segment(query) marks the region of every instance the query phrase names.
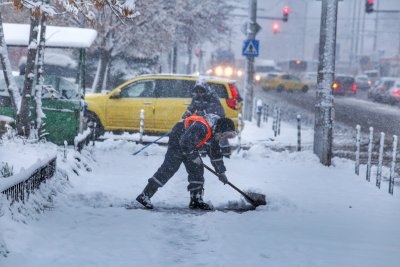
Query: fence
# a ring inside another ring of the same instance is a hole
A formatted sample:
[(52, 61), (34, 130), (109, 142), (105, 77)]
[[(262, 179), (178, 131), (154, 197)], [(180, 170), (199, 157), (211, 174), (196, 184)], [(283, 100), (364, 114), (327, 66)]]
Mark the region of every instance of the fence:
[(22, 171), (17, 174), (0, 180), (0, 192), (5, 195), (6, 195), (7, 199), (13, 202), (18, 201), (26, 202), (25, 201), (33, 191), (39, 188), (40, 184), (51, 178), (54, 174), (56, 170), (56, 155), (44, 161), (40, 161), (32, 166), (27, 170)]
[[(382, 175), (382, 171), (384, 159), (384, 149), (385, 133), (381, 132), (380, 135), (379, 149), (377, 163), (375, 184), (379, 189), (381, 187)], [(389, 184), (388, 193), (393, 195), (394, 182), (395, 178), (395, 171), (396, 163), (397, 149), (398, 137), (395, 135), (393, 135), (393, 139), (390, 164)], [(373, 127), (369, 127), (368, 149), (368, 153), (366, 165), (366, 181), (370, 182), (371, 178), (373, 143), (373, 137), (374, 131)], [(355, 165), (355, 173), (359, 176), (360, 155), (361, 149), (360, 150), (361, 134), (361, 129), (360, 125), (356, 125), (356, 147), (355, 158), (356, 156)]]

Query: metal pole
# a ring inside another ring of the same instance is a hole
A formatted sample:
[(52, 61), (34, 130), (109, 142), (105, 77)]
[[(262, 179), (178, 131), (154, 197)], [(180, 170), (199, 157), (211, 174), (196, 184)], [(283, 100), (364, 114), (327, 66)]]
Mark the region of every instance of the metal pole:
[[(378, 32), (379, 15), (379, 12), (375, 12), (376, 16), (375, 17), (375, 27), (374, 31), (373, 48), (373, 49), (374, 54), (377, 50), (377, 46)], [(375, 9), (379, 10), (379, 2), (381, 1), (377, 1), (377, 8)]]
[(350, 65), (350, 69), (351, 73), (353, 71), (354, 63), (354, 46), (355, 28), (356, 15), (357, 5), (357, 0), (353, 0), (352, 17), (351, 36), (350, 52), (349, 61)]
[[(360, 12), (362, 12), (362, 2), (359, 2), (357, 18), (356, 38), (355, 47), (354, 46), (355, 56), (356, 70), (358, 75), (360, 65), (359, 60), (359, 50), (360, 36), (361, 16)], [(362, 0), (357, 0), (360, 1), (364, 1)], [(363, 13), (365, 13), (364, 11)]]
[(365, 17), (365, 12), (362, 12), (363, 16), (362, 14), (362, 23), (361, 36), (360, 51), (360, 55), (363, 55), (364, 53), (364, 49), (365, 27), (366, 20), (365, 19), (366, 15)]
[(298, 139), (297, 146), (297, 151), (301, 151), (301, 115), (297, 115), (297, 128), (298, 132), (297, 135)]
[(278, 135), (280, 135), (281, 123), (281, 110), (279, 107), (278, 111), (277, 124), (277, 131)]
[[(246, 68), (245, 89), (244, 114), (244, 118), (250, 121), (252, 120), (253, 102), (254, 72), (254, 57), (248, 55), (247, 60)], [(247, 32), (247, 40), (254, 40), (256, 33), (257, 4), (257, 0), (249, 0), (249, 22)]]
[(360, 157), (360, 141), (361, 137), (360, 132), (361, 127), (362, 126), (358, 125), (356, 127), (356, 155), (355, 168), (355, 172), (358, 176), (359, 175), (359, 171)]
[(335, 69), (335, 59), (336, 37), (337, 20), (338, 0), (323, 0), (322, 3), (321, 19), (320, 42), (319, 56), (318, 79), (317, 102), (315, 106), (314, 148), (314, 153), (320, 158), (320, 162), (324, 165), (329, 166), (331, 165), (333, 136), (332, 137), (334, 106), (333, 101), (334, 99), (331, 92), (331, 87), (333, 82)]
[(145, 113), (144, 109), (141, 109), (140, 114), (140, 125), (139, 132), (140, 136), (139, 139), (139, 143), (142, 143), (143, 141), (144, 125), (144, 111)]
[(395, 168), (396, 161), (397, 147), (398, 137), (395, 135), (393, 135), (393, 142), (392, 159), (390, 172), (389, 187), (389, 193), (393, 195), (394, 180)]
[(370, 181), (371, 171), (372, 152), (373, 140), (373, 133), (374, 129), (375, 128), (371, 127), (369, 129), (369, 137), (368, 152), (367, 169), (366, 175), (366, 179), (368, 182)]
[(382, 172), (383, 156), (384, 150), (383, 152), (384, 147), (384, 143), (385, 133), (381, 132), (380, 135), (381, 135), (380, 142), (379, 154), (377, 170), (376, 182), (376, 186), (379, 188), (380, 188)]

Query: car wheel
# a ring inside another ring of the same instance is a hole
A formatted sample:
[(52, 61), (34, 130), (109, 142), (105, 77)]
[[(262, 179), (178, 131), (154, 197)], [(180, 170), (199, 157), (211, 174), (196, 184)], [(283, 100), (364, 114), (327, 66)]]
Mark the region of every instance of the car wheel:
[(277, 87), (277, 91), (279, 92), (283, 92), (285, 89), (286, 88), (282, 85), (280, 85)]
[(309, 89), (308, 86), (305, 86), (300, 90), (304, 93), (306, 93), (308, 90)]
[(105, 132), (104, 128), (100, 121), (95, 113), (89, 112), (88, 112), (85, 114), (87, 125), (90, 129), (91, 128), (95, 127), (95, 138), (98, 139), (98, 137), (104, 134)]

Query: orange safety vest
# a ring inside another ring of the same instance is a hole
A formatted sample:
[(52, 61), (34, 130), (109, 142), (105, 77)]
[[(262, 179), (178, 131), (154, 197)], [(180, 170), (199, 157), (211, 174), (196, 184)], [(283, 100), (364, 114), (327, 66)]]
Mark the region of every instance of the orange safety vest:
[(196, 148), (200, 148), (203, 145), (211, 138), (212, 132), (211, 128), (207, 121), (202, 117), (200, 116), (193, 115), (188, 117), (185, 120), (185, 128), (188, 128), (190, 123), (193, 122), (200, 122), (204, 124), (207, 128), (207, 134), (205, 138), (198, 144), (197, 143)]

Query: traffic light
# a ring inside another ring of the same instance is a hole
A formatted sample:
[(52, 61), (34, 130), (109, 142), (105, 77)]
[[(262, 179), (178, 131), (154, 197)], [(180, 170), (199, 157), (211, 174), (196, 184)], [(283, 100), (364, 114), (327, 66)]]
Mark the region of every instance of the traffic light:
[(286, 5), (283, 9), (283, 22), (287, 22), (288, 21), (289, 11), (289, 7), (287, 6)]
[(272, 28), (274, 34), (278, 33), (279, 31), (280, 33), (280, 25), (277, 23), (273, 23)]
[(374, 0), (366, 0), (365, 5), (365, 12), (368, 13), (372, 13), (374, 11), (374, 7), (373, 6), (374, 4)]

